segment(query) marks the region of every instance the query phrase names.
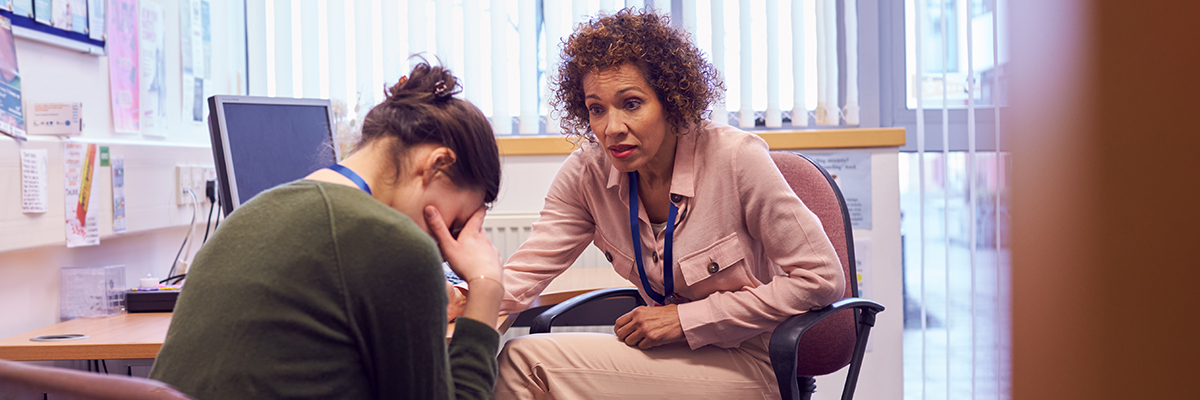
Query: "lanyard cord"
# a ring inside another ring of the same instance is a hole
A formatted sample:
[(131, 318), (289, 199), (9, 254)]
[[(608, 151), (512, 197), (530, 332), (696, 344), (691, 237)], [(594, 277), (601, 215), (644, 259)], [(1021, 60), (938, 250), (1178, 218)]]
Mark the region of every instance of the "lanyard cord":
[(631, 233), (637, 267), (644, 291), (658, 304), (665, 304), (666, 299), (674, 295), (672, 252), (674, 228), (678, 207), (671, 201), (665, 236), (665, 242), (663, 258), (663, 280), (664, 294), (657, 293), (651, 287), (646, 274), (642, 254), (642, 246), (640, 234), (640, 222), (638, 216), (638, 176), (636, 171), (628, 173), (630, 185), (629, 197)]
[(358, 174), (346, 167), (336, 163), (326, 168), (339, 173), (354, 182), (357, 186), (370, 195), (372, 195), (372, 192), (368, 184)]

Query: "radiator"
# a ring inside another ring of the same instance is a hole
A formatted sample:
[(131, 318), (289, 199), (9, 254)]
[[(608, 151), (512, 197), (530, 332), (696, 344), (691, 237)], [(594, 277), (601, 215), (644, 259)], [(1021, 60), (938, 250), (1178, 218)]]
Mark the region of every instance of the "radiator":
[[(484, 220), (483, 229), (485, 233), (499, 252), (503, 260), (507, 260), (528, 237), (532, 229), (532, 224), (538, 219), (538, 214), (490, 214)], [(571, 268), (612, 268), (602, 253), (593, 245), (589, 245), (587, 249), (579, 256)], [(554, 328), (553, 332), (576, 332), (613, 333), (613, 326), (580, 326), (558, 327)], [(501, 338), (501, 343), (518, 336), (528, 335), (529, 327), (515, 327), (508, 330)]]
[[(531, 232), (533, 223), (537, 220), (539, 214), (490, 214), (484, 219), (483, 230), (500, 253), (502, 260), (507, 260), (528, 237)], [(589, 245), (570, 268), (612, 268), (601, 251), (593, 245)]]

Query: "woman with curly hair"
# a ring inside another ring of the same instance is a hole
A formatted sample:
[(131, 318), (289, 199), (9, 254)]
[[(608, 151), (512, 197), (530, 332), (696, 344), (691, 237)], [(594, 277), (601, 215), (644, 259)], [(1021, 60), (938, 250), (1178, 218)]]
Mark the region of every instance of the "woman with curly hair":
[(500, 354), (496, 398), (642, 398), (657, 394), (718, 399), (779, 398), (767, 351), (771, 331), (786, 317), (828, 305), (841, 297), (845, 283), (838, 258), (818, 219), (791, 190), (769, 156), (767, 144), (757, 136), (718, 122), (703, 121), (702, 113), (724, 90), (718, 74), (684, 32), (670, 26), (666, 18), (651, 12), (624, 10), (583, 23), (567, 40), (555, 84), (555, 106), (561, 113), (563, 126), (581, 145), (563, 164), (546, 197), (544, 208), (530, 235), (505, 266), (503, 311), (516, 313), (524, 309), (593, 242), (602, 251), (618, 273), (637, 286), (649, 306), (637, 308), (616, 320), (615, 334), (563, 333), (524, 336), (509, 341)]

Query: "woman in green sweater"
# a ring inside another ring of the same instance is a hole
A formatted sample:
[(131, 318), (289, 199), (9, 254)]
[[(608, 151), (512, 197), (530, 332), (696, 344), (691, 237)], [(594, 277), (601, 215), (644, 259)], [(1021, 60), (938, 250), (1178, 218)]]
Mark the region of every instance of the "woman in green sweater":
[[(475, 106), (454, 96), (460, 88), (448, 70), (422, 63), (386, 93), (388, 97), (364, 118), (361, 142), (344, 162), (260, 194), (233, 213), (198, 254), (176, 308), (168, 334), (150, 375), (198, 399), (273, 398), (438, 399), (491, 397), (499, 336), (495, 329), (502, 289), (500, 255), (480, 229), (487, 205), (497, 197), (500, 174), (498, 148), (487, 120)], [(473, 289), (450, 343), (446, 344), (447, 286), (441, 266), (444, 259)]]

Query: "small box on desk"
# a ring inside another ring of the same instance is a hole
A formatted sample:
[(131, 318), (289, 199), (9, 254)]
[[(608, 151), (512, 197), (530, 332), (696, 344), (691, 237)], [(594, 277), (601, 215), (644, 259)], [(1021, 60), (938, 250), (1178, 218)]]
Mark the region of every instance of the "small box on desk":
[(167, 289), (169, 290), (130, 291), (126, 293), (126, 307), (129, 313), (150, 312), (172, 312), (181, 289)]
[(102, 267), (67, 267), (61, 269), (60, 293), (61, 319), (66, 320), (77, 318), (95, 318), (116, 315), (124, 312), (125, 288), (125, 265)]

